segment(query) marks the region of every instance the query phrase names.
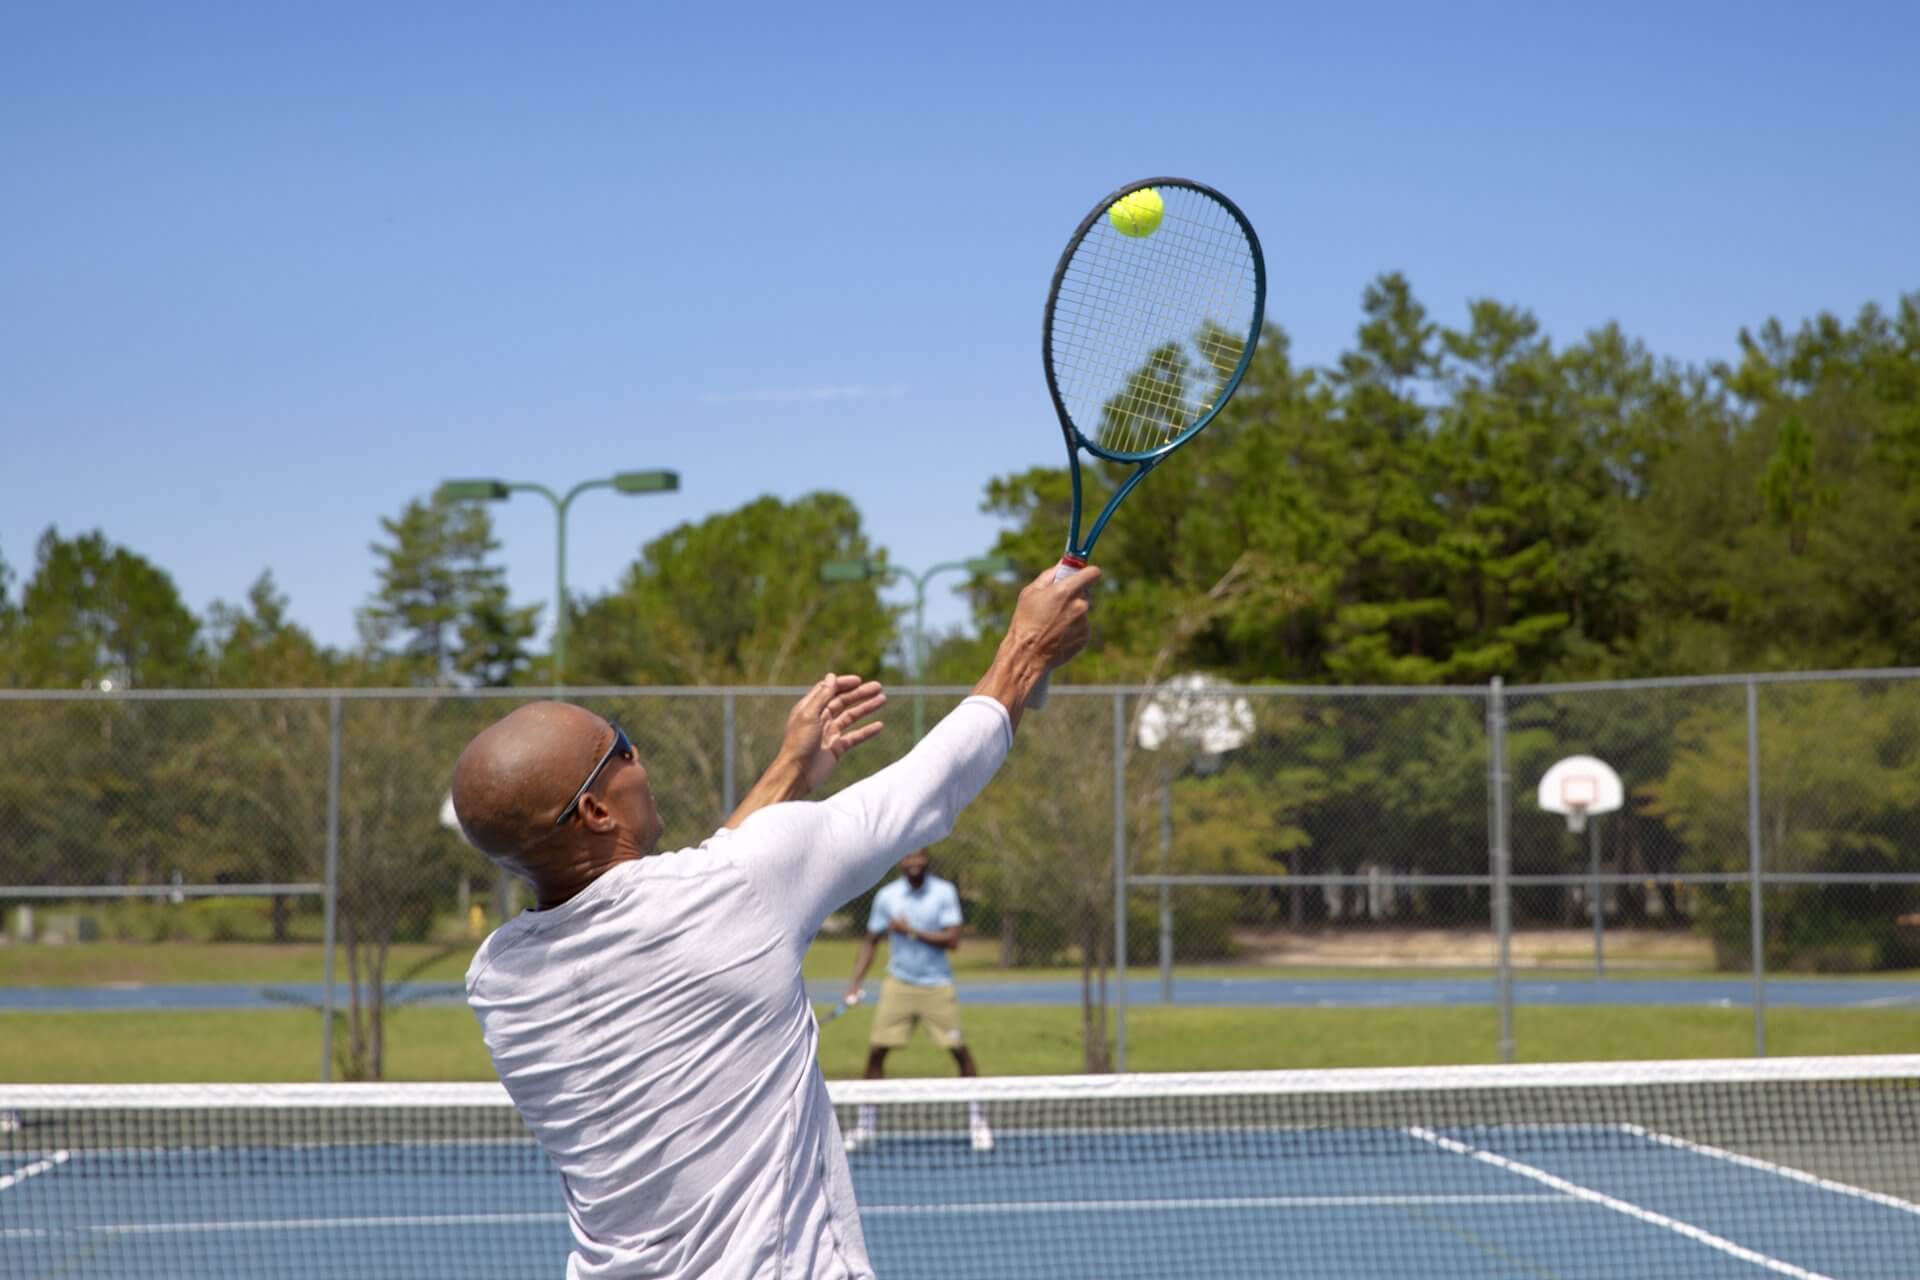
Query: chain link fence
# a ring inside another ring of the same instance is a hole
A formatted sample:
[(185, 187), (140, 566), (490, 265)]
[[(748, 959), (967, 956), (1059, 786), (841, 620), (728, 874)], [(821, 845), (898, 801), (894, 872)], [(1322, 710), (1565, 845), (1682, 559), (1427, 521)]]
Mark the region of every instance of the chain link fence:
[[(1009, 763), (935, 857), (967, 902), (971, 954), (1007, 971), (1049, 969), (1080, 987), (1091, 1067), (1126, 1068), (1128, 1005), (1195, 997), (1189, 984), (1236, 976), (1469, 980), (1499, 1012), (1499, 1056), (1513, 1057), (1515, 983), (1536, 975), (1736, 975), (1750, 984), (1755, 1052), (1764, 1052), (1768, 975), (1874, 973), (1920, 965), (1920, 672), (1892, 671), (1501, 688), (1237, 688), (1182, 681), (1159, 689), (1060, 687), (1047, 711), (1028, 715)], [(443, 821), (451, 762), (473, 733), (537, 691), (0, 693), (0, 903), (13, 946), (56, 941), (250, 942), (324, 948), (322, 1070), (380, 1076), (384, 1001), (433, 958), (470, 950), (479, 929), (513, 909), (514, 892)], [(797, 689), (598, 689), (566, 695), (623, 724), (648, 764), (672, 849), (706, 838), (771, 758)], [(1605, 759), (1625, 781), (1626, 804), (1577, 835), (1535, 803), (1534, 786), (1554, 760), (1576, 753)], [(934, 723), (964, 690), (896, 690), (896, 727), (847, 762), (855, 778), (881, 768), (911, 746), (909, 699)], [(865, 897), (829, 921), (829, 930), (856, 935), (867, 919)]]

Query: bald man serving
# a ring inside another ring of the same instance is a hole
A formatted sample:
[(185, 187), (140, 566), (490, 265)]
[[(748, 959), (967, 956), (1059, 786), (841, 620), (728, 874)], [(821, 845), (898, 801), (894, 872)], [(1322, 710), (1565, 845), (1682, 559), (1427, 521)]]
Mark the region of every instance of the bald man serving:
[(520, 1113), (560, 1171), (575, 1243), (568, 1277), (861, 1280), (872, 1277), (836, 1120), (816, 1059), (817, 1027), (800, 973), (803, 954), (826, 915), (878, 881), (907, 852), (942, 839), (1004, 760), (1027, 697), (1043, 676), (1085, 647), (1091, 567), (1055, 583), (1052, 568), (1025, 588), (992, 664), (970, 695), (902, 760), (821, 803), (795, 803), (822, 783), (843, 755), (880, 731), (881, 686), (854, 676), (827, 676), (794, 706), (776, 760), (721, 830), (697, 847), (657, 854), (662, 826), (646, 770), (620, 728), (579, 707), (547, 702), (522, 707), (476, 736), (455, 766), (454, 806), (475, 846), (534, 886), (538, 903), (485, 940), (467, 972), (467, 991), (498, 1073)]

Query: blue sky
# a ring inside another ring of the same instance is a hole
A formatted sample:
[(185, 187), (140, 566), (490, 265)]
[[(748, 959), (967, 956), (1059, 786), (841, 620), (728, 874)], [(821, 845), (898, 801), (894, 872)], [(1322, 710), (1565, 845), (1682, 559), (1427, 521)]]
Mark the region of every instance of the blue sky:
[[(1480, 295), (1529, 306), (1562, 341), (1613, 319), (1661, 353), (1697, 362), (1730, 354), (1740, 325), (1886, 301), (1920, 286), (1919, 5), (1863, 2), (1819, 8), (1768, 3), (939, 6), (12, 4), (0, 61), (0, 553), (21, 571), (42, 528), (101, 529), (169, 569), (196, 610), (272, 568), (303, 624), (341, 644), (371, 584), (376, 521), (447, 476), (493, 474), (555, 485), (624, 468), (675, 467), (685, 479), (677, 496), (582, 498), (571, 522), (573, 588), (604, 590), (648, 537), (763, 494), (835, 488), (855, 498), (876, 540), (912, 567), (984, 550), (996, 528), (977, 508), (988, 478), (1061, 456), (1038, 365), (1039, 314), (1052, 262), (1079, 215), (1119, 182), (1166, 172), (1213, 182), (1248, 210), (1269, 252), (1270, 312), (1308, 362), (1330, 361), (1349, 339), (1367, 280), (1398, 268), (1443, 321)], [(552, 598), (552, 515), (522, 497), (495, 510), (517, 598)], [(960, 603), (937, 590), (931, 621), (960, 621)]]

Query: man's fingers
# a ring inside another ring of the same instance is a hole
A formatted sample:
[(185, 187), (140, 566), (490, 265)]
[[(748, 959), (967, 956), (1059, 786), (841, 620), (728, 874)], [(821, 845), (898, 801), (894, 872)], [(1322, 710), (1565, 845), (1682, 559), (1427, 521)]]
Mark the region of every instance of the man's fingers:
[(1074, 571), (1071, 576), (1060, 580), (1056, 586), (1063, 592), (1076, 595), (1088, 591), (1101, 576), (1101, 571), (1098, 566), (1088, 564)]
[(831, 673), (809, 691), (806, 701), (822, 710), (829, 718), (845, 716), (850, 708), (879, 692), (882, 687), (879, 682), (867, 680), (856, 674), (835, 675)]
[(818, 708), (824, 708), (834, 696), (839, 686), (839, 682), (847, 678), (829, 673), (808, 690), (801, 700), (803, 705)]
[(884, 722), (874, 721), (840, 735), (837, 745), (843, 753), (869, 740), (884, 729)]
[(871, 694), (857, 700), (843, 699), (843, 706), (836, 716), (837, 721), (850, 725), (880, 710), (888, 701), (887, 696), (875, 685)]

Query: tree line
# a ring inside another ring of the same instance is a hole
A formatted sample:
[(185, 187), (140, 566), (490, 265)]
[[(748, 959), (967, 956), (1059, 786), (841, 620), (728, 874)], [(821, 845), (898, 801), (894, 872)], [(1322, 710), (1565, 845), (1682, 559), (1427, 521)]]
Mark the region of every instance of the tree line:
[[(1271, 325), (1242, 392), (1205, 436), (1133, 496), (1099, 548), (1106, 579), (1098, 644), (1072, 678), (1138, 679), (1158, 669), (1205, 670), (1242, 682), (1390, 684), (1573, 679), (1920, 664), (1920, 587), (1906, 570), (1920, 548), (1920, 292), (1843, 320), (1824, 314), (1790, 328), (1774, 319), (1737, 335), (1738, 358), (1696, 367), (1661, 358), (1611, 324), (1557, 346), (1525, 309), (1478, 299), (1457, 327), (1436, 322), (1400, 275), (1370, 284), (1352, 346), (1324, 369), (1296, 365), (1284, 332)], [(532, 640), (543, 606), (510, 602), (486, 508), (420, 498), (383, 522), (357, 645), (334, 649), (312, 642), (267, 571), (240, 601), (193, 615), (163, 568), (98, 532), (43, 535), (23, 573), (0, 562), (0, 687), (79, 688), (117, 677), (142, 687), (543, 683), (549, 675)], [(644, 545), (612, 590), (565, 601), (582, 653), (573, 678), (626, 685), (796, 681), (825, 661), (877, 668), (901, 647), (901, 614), (882, 605), (870, 585), (819, 583), (824, 560), (877, 555), (850, 498), (822, 492), (788, 502), (769, 497), (674, 529)], [(1065, 468), (1051, 465), (992, 479), (982, 505), (1007, 524), (995, 548), (1033, 571), (1058, 555), (1068, 498)], [(1010, 605), (1014, 582), (969, 583), (976, 625), (940, 639), (937, 670), (955, 678), (972, 669)]]

